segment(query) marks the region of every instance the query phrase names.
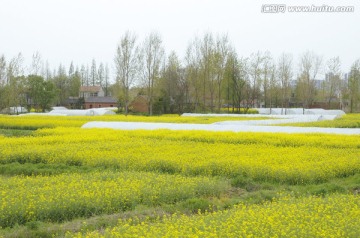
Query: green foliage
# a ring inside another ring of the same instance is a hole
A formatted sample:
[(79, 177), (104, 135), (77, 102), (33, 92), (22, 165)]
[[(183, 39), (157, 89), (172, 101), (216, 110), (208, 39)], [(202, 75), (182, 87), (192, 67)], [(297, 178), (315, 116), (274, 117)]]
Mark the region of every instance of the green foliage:
[(94, 170), (99, 170), (85, 166), (75, 166), (59, 164), (53, 164), (35, 163), (37, 164), (31, 163), (22, 163), (16, 162), (14, 163), (0, 164), (0, 175), (9, 176), (21, 175), (24, 176), (37, 176), (39, 175), (44, 176), (55, 175), (65, 173), (82, 172), (86, 172)]
[(42, 76), (33, 75), (29, 75), (27, 78), (28, 90), (30, 98), (32, 102), (31, 104), (37, 109), (39, 109), (43, 112), (47, 109), (49, 109), (51, 104), (52, 104), (55, 97), (55, 89), (54, 85), (52, 81), (45, 81)]
[(350, 108), (350, 112), (357, 112), (359, 111), (360, 97), (360, 60), (358, 60), (352, 65), (351, 70), (351, 72), (349, 76), (349, 94)]
[(0, 109), (6, 108), (5, 113), (11, 114), (13, 113), (18, 114), (18, 111), (12, 112), (9, 107), (25, 107), (26, 105), (26, 80), (25, 76), (16, 76), (16, 77), (11, 75), (9, 78), (8, 83), (3, 86), (0, 92), (1, 92), (0, 99), (1, 100), (0, 105)]
[(260, 188), (258, 184), (254, 182), (251, 178), (247, 177), (244, 177), (239, 175), (237, 176), (231, 180), (231, 185), (235, 187), (242, 188), (249, 192), (258, 190)]
[(212, 210), (214, 209), (211, 202), (207, 199), (201, 198), (192, 198), (182, 202), (180, 206), (182, 207), (184, 211), (189, 211), (189, 212), (197, 214), (199, 212), (203, 213), (203, 212)]
[(0, 135), (2, 135), (10, 137), (16, 137), (27, 136), (31, 136), (33, 132), (33, 130), (26, 130), (10, 129), (0, 129)]
[(335, 184), (329, 183), (323, 185), (322, 186), (318, 186), (309, 191), (310, 194), (318, 196), (325, 196), (329, 194), (336, 193), (346, 193), (347, 191), (343, 186)]

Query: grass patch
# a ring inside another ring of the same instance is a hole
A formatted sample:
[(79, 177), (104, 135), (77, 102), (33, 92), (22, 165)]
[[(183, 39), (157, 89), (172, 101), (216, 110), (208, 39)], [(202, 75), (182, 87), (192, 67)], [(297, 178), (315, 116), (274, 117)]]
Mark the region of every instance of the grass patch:
[(30, 130), (16, 129), (0, 129), (0, 135), (2, 135), (8, 137), (16, 137), (31, 136), (33, 134), (34, 130)]
[(7, 176), (14, 176), (18, 175), (27, 176), (39, 176), (37, 175), (46, 176), (55, 175), (65, 173), (83, 172), (87, 172), (96, 170), (100, 170), (97, 168), (86, 166), (75, 166), (60, 164), (53, 164), (35, 163), (37, 164), (29, 163), (25, 163), (13, 162), (15, 163), (0, 164), (0, 175)]

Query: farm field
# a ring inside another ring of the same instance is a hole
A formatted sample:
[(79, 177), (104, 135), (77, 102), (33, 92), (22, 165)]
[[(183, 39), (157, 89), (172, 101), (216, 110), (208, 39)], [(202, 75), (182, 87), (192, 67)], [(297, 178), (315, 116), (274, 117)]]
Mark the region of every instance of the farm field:
[[(250, 133), (158, 130), (152, 131), (140, 130), (128, 131), (105, 129), (80, 129), (82, 124), (92, 120), (113, 121), (136, 121), (198, 123), (210, 123), (227, 118), (182, 118), (177, 116), (147, 117), (135, 116), (127, 117), (117, 116), (91, 117), (48, 117), (26, 116), (18, 117), (0, 116), (0, 237), (227, 237), (356, 237), (360, 226), (360, 135), (293, 134)], [(345, 126), (349, 121), (360, 124), (360, 115), (347, 115), (337, 121), (327, 122)]]
[[(229, 119), (225, 117), (182, 117), (176, 114), (170, 115), (155, 116), (149, 117), (150, 116), (116, 115), (94, 116), (48, 116), (40, 115), (18, 116), (0, 115), (0, 128), (5, 129), (16, 129), (35, 130), (41, 128), (68, 127), (80, 127), (87, 122), (92, 121), (111, 121), (134, 122), (148, 122), (171, 123), (185, 123), (208, 124)], [(265, 116), (263, 117), (251, 117), (249, 118), (237, 117), (232, 120), (262, 120), (268, 118)]]

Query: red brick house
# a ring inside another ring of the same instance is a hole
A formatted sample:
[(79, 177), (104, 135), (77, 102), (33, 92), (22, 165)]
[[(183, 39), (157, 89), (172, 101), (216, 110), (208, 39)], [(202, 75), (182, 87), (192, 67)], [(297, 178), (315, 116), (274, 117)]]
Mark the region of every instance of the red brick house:
[(84, 109), (96, 108), (111, 107), (117, 107), (117, 100), (111, 97), (87, 97), (89, 98), (84, 98)]
[(148, 100), (147, 96), (141, 95), (139, 95), (130, 103), (129, 108), (132, 112), (147, 113), (148, 111)]

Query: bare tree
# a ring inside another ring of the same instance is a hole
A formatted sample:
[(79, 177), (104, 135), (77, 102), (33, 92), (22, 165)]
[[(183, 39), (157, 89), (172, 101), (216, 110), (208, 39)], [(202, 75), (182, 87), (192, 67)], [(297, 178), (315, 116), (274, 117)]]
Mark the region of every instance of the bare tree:
[(327, 61), (327, 71), (325, 81), (325, 86), (327, 97), (328, 103), (328, 107), (331, 108), (331, 103), (332, 99), (336, 98), (339, 93), (341, 81), (341, 62), (339, 57), (333, 57)]
[(24, 69), (23, 65), (24, 59), (20, 52), (16, 57), (12, 58), (8, 64), (7, 70), (6, 83), (6, 89), (4, 93), (4, 102), (5, 100), (4, 107), (13, 107), (17, 110), (18, 106), (22, 107), (26, 105), (25, 90), (25, 84)]
[(81, 75), (77, 66), (75, 70), (74, 71), (74, 67), (72, 62), (69, 68), (69, 73), (67, 81), (68, 81), (68, 91), (67, 95), (71, 97), (77, 97), (79, 94), (79, 92), (81, 84)]
[(163, 110), (166, 114), (167, 112), (174, 113), (181, 113), (184, 111), (186, 102), (187, 102), (189, 94), (189, 81), (185, 74), (186, 70), (183, 67), (179, 58), (173, 50), (168, 57), (163, 71), (163, 75), (161, 81), (161, 91), (163, 102)]
[(352, 64), (349, 79), (348, 86), (350, 105), (350, 112), (352, 113), (357, 111), (358, 109), (359, 104), (360, 100), (360, 59), (358, 59)]
[(215, 48), (214, 43), (213, 35), (210, 33), (206, 33), (203, 37), (202, 41), (200, 43), (201, 60), (202, 82), (202, 88), (203, 104), (204, 110), (206, 109), (207, 87), (206, 88), (207, 85), (209, 90), (210, 96), (210, 110), (213, 111), (214, 107), (214, 100), (216, 85), (214, 69)]
[(4, 85), (6, 81), (6, 60), (4, 55), (3, 54), (0, 58), (0, 87)]
[(282, 101), (281, 99), (282, 105), (282, 111), (284, 108), (284, 112), (281, 113), (287, 114), (286, 110), (289, 106), (291, 88), (290, 87), (290, 83), (293, 75), (292, 68), (292, 60), (293, 58), (291, 54), (282, 53), (278, 61), (277, 73), (281, 89), (281, 93)]
[(230, 111), (230, 106), (232, 106), (232, 112), (234, 112), (235, 97), (234, 82), (235, 75), (237, 62), (237, 55), (235, 49), (231, 48), (228, 55), (225, 67), (224, 78), (226, 82), (226, 104), (228, 114)]
[(105, 96), (109, 96), (110, 94), (109, 89), (110, 83), (109, 79), (110, 81), (109, 68), (107, 63), (105, 67), (104, 83)]
[(68, 78), (66, 70), (64, 66), (60, 64), (56, 73), (54, 73), (53, 82), (57, 90), (56, 104), (59, 105), (65, 105), (67, 98), (68, 100), (69, 94), (69, 78)]
[[(139, 53), (139, 47), (136, 46), (136, 37), (134, 33), (127, 31), (122, 37), (118, 45), (116, 55), (114, 60), (116, 69), (116, 79), (119, 85), (122, 90), (123, 98), (124, 96), (125, 115), (129, 114), (128, 113), (128, 107), (130, 102), (130, 98), (129, 94), (130, 88), (134, 85), (139, 67), (138, 61)], [(148, 81), (154, 75), (149, 75)], [(155, 42), (148, 42), (148, 44), (152, 44)], [(153, 49), (148, 49), (151, 51)], [(146, 53), (152, 54), (148, 52)]]
[(24, 59), (21, 53), (20, 52), (17, 56), (11, 59), (8, 65), (7, 76), (7, 80), (10, 80), (10, 77), (15, 77), (20, 76), (24, 74), (24, 67), (23, 65)]
[(73, 76), (73, 75), (75, 72), (74, 66), (72, 60), (69, 67), (68, 77), (69, 75), (69, 77)]
[(191, 88), (190, 90), (190, 94), (192, 98), (192, 102), (194, 107), (194, 111), (197, 112), (199, 111), (201, 85), (200, 70), (201, 65), (201, 61), (200, 42), (198, 38), (195, 38), (194, 40), (189, 43), (186, 53), (185, 60), (186, 64), (185, 69), (186, 73), (186, 79), (187, 77)]
[(176, 108), (178, 108), (178, 104), (179, 100), (184, 95), (180, 95), (182, 92), (180, 85), (181, 75), (181, 64), (176, 53), (173, 50), (169, 55), (164, 69), (164, 73), (162, 79), (163, 82), (161, 86), (162, 88), (162, 93), (164, 97), (163, 100), (164, 112), (166, 113), (168, 110), (170, 113), (174, 113)]
[(228, 112), (230, 108), (230, 99), (231, 101), (232, 112), (236, 111), (240, 113), (243, 106), (246, 112), (249, 108), (249, 104), (250, 98), (248, 98), (249, 94), (247, 92), (249, 88), (247, 68), (247, 59), (243, 58), (238, 58), (237, 54), (236, 54), (235, 50), (230, 50), (227, 60), (225, 73), (227, 84), (227, 90)]
[(86, 66), (84, 77), (84, 82), (85, 82), (84, 86), (90, 86), (90, 79), (91, 81), (90, 74), (90, 69), (88, 63)]
[(154, 89), (155, 81), (159, 78), (161, 62), (162, 62), (164, 54), (164, 50), (162, 46), (162, 41), (160, 36), (158, 33), (152, 32), (146, 38), (143, 44), (141, 60), (143, 65), (143, 79), (145, 83), (147, 91), (149, 115), (153, 115), (153, 111)]
[(224, 36), (218, 36), (216, 42), (215, 64), (216, 79), (217, 85), (217, 89), (218, 108), (219, 113), (222, 105), (222, 93), (225, 69), (227, 60), (229, 53), (231, 47), (230, 46), (229, 40), (227, 35), (222, 35)]
[(303, 104), (303, 108), (309, 108), (312, 103), (313, 103), (315, 98), (316, 88), (315, 81), (317, 76), (321, 70), (323, 58), (319, 56), (312, 52), (308, 51), (302, 55), (300, 59), (300, 66), (299, 64), (300, 72), (300, 78), (299, 78), (301, 96)]
[(45, 66), (43, 63), (42, 67), (41, 74), (46, 81), (50, 80), (52, 76), (51, 70), (50, 67), (49, 63), (46, 59)]
[(101, 85), (99, 86), (103, 87), (105, 74), (105, 69), (103, 63), (100, 63), (97, 73), (97, 85)]
[(269, 74), (269, 90), (268, 88), (269, 103), (270, 113), (271, 111), (273, 106), (275, 106), (275, 108), (278, 104), (278, 84), (276, 76), (276, 65), (274, 61), (272, 61), (268, 68)]
[(3, 54), (0, 58), (0, 110), (5, 107), (6, 107), (6, 85), (5, 85), (7, 80), (6, 79), (7, 73), (5, 56)]
[(30, 74), (35, 75), (39, 75), (41, 73), (42, 63), (43, 65), (42, 58), (39, 52), (38, 51), (36, 52), (32, 55), (32, 60)]
[(96, 86), (97, 84), (97, 68), (95, 59), (93, 59), (92, 62), (90, 73), (91, 86)]
[(180, 69), (179, 75), (179, 79), (177, 85), (179, 92), (177, 96), (176, 103), (176, 104), (178, 108), (178, 113), (182, 113), (184, 112), (186, 108), (185, 107), (188, 101), (189, 95), (189, 91), (190, 83), (186, 76), (185, 71), (185, 70), (182, 66)]
[(269, 107), (270, 85), (271, 77), (274, 65), (272, 57), (270, 53), (271, 52), (266, 51), (263, 56), (262, 59), (261, 69), (261, 73), (260, 77), (261, 81), (263, 95), (264, 101), (264, 105), (265, 107)]
[(251, 54), (250, 59), (249, 74), (251, 78), (251, 85), (252, 89), (251, 98), (251, 103), (252, 107), (256, 107), (255, 106), (259, 107), (260, 91), (261, 76), (262, 70), (261, 68), (263, 60), (263, 56), (261, 52), (257, 51), (259, 52)]
[(85, 66), (83, 65), (81, 65), (80, 70), (81, 86), (83, 86), (87, 85), (87, 81), (86, 76), (87, 75)]

